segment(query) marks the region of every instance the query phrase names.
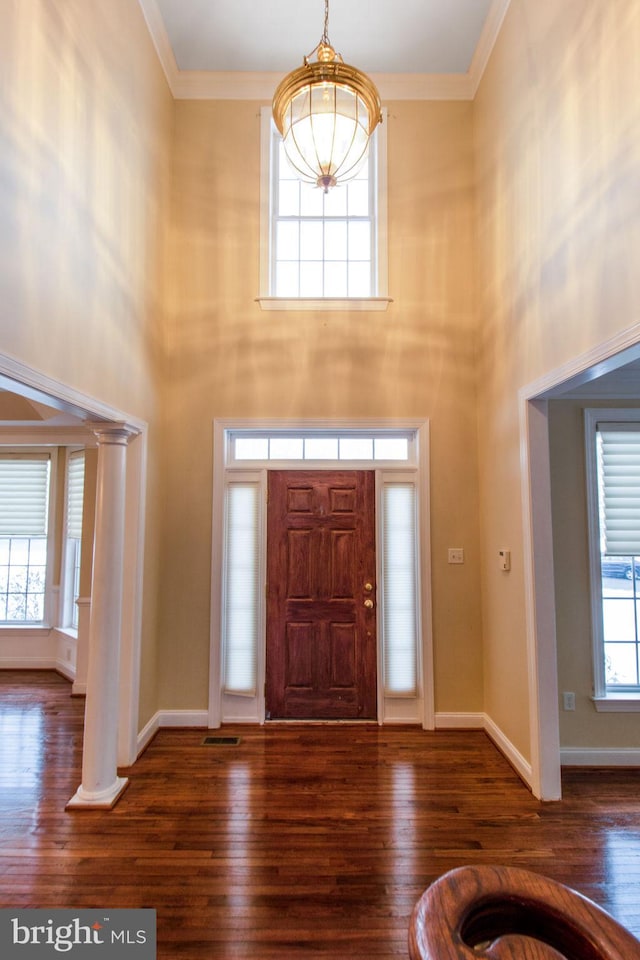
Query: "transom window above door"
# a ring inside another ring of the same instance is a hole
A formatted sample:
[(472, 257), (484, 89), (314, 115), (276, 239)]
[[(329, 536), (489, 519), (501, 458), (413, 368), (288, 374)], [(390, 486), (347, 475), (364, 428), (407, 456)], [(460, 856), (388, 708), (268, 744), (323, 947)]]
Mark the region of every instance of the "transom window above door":
[(302, 434), (292, 434), (244, 433), (229, 433), (228, 463), (236, 463), (244, 465), (249, 463), (304, 461), (341, 464), (367, 461), (375, 463), (412, 463), (415, 459), (415, 437), (413, 433), (381, 434), (354, 433), (306, 436)]

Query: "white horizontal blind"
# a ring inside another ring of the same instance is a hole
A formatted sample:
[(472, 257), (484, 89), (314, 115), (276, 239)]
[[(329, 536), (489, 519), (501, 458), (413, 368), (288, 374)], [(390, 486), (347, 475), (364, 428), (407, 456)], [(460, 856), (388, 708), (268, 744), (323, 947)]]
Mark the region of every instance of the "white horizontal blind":
[(84, 452), (80, 451), (70, 455), (67, 466), (67, 537), (80, 540), (82, 533), (82, 525), (84, 482), (84, 469), (85, 461)]
[(258, 481), (229, 482), (226, 492), (225, 563), (223, 609), (224, 688), (225, 693), (256, 695), (256, 666), (258, 641), (259, 547), (259, 499), (260, 487)]
[(613, 556), (640, 555), (640, 425), (636, 430), (628, 424), (598, 425), (598, 477), (600, 492), (601, 549), (603, 553)]
[(0, 537), (43, 537), (47, 535), (48, 500), (50, 462), (49, 455), (0, 455)]
[(383, 590), (384, 685), (386, 694), (400, 696), (415, 696), (417, 692), (416, 537), (416, 499), (415, 484), (408, 482), (385, 482), (383, 486)]

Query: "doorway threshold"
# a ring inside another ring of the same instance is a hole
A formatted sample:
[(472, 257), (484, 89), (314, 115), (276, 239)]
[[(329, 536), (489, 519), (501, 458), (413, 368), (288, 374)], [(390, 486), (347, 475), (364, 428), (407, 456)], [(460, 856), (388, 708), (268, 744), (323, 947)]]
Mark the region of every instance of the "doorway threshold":
[(320, 719), (288, 718), (270, 718), (265, 720), (265, 724), (272, 725), (374, 725), (378, 726), (379, 722), (375, 719)]

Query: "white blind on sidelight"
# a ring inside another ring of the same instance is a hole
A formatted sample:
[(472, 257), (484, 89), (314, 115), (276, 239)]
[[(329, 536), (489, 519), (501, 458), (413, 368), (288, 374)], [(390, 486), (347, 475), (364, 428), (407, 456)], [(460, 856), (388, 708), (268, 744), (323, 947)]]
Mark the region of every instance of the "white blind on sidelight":
[(417, 632), (416, 547), (417, 534), (415, 485), (410, 482), (384, 482), (383, 487), (383, 555), (382, 559), (384, 592), (383, 596), (384, 684), (386, 694), (400, 696), (415, 696), (417, 692)]
[(601, 545), (602, 553), (613, 556), (640, 555), (640, 426), (635, 430), (628, 424), (598, 425), (597, 441)]
[(67, 537), (81, 540), (82, 532), (83, 497), (84, 489), (84, 468), (85, 462), (84, 451), (70, 453), (67, 468)]
[(258, 639), (259, 583), (259, 521), (260, 517), (259, 502), (260, 487), (257, 481), (230, 482), (226, 489), (226, 515), (223, 626), (224, 673), (224, 692), (229, 693), (251, 695), (256, 694), (256, 666)]
[(50, 457), (46, 454), (18, 455), (0, 455), (0, 537), (43, 537), (47, 535), (49, 472)]

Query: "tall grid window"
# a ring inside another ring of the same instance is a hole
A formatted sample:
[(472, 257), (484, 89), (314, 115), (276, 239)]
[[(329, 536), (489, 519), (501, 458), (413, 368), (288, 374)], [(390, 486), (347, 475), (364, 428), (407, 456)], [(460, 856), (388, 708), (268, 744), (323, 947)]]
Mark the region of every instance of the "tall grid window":
[(302, 182), (287, 160), (280, 136), (273, 128), (271, 150), (272, 177), (271, 222), (271, 295), (284, 298), (366, 298), (377, 296), (376, 269), (376, 139), (374, 134), (367, 159), (355, 179), (324, 192), (321, 188)]
[(45, 616), (50, 460), (48, 455), (7, 454), (0, 456), (0, 622), (11, 624), (20, 623), (43, 623)]

